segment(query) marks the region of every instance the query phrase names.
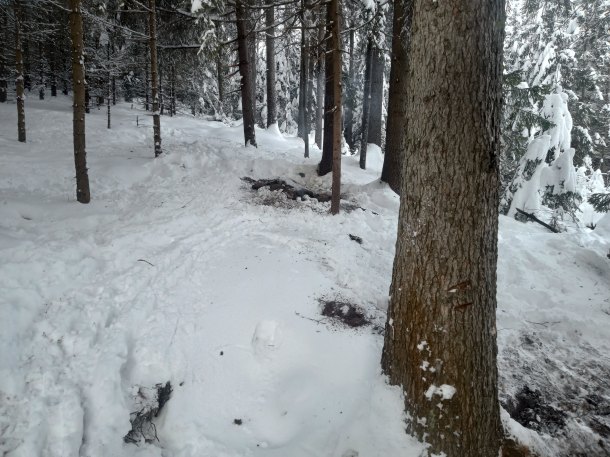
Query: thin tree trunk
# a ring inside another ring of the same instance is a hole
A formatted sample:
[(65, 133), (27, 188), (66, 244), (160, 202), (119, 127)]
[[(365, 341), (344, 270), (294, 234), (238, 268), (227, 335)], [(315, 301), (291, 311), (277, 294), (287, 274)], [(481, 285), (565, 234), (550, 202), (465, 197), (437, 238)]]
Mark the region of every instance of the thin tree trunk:
[(450, 457), (496, 457), (499, 453), (501, 430), (498, 400), (496, 326), (496, 280), (498, 213), (498, 155), (500, 151), (500, 133), (504, 0), (447, 0), (431, 6), (430, 0), (415, 0), (407, 87), (405, 151), (411, 162), (403, 170), (399, 223), (382, 365), (392, 384), (402, 385), (405, 390), (406, 409), (411, 418), (409, 430), (430, 444), (429, 452)]
[(222, 60), (222, 54), (220, 49), (217, 58), (216, 66), (217, 74), (217, 84), (219, 103), (219, 110), (224, 112), (224, 108), (223, 110), (225, 100), (224, 83), (224, 74)]
[(363, 96), (363, 101), (362, 130), (360, 150), (360, 157), (359, 164), (361, 169), (366, 169), (366, 160), (369, 132), (369, 131), (371, 96), (371, 75), (372, 71), (373, 49), (372, 39), (368, 38), (365, 62), (365, 70)]
[(255, 128), (255, 120), (253, 96), (254, 92), (251, 86), (253, 81), (251, 73), (252, 69), (251, 62), (251, 55), (248, 44), (248, 21), (245, 7), (244, 0), (238, 0), (235, 5), (238, 49), (239, 65), (239, 70), (241, 78), (241, 89), (243, 122), (245, 145), (251, 144), (256, 147)]
[(341, 121), (342, 115), (342, 106), (341, 49), (340, 47), (341, 43), (340, 34), (341, 30), (340, 19), (340, 9), (339, 0), (331, 0), (328, 6), (329, 10), (329, 21), (331, 33), (331, 48), (332, 52), (328, 53), (332, 56), (332, 65), (328, 66), (332, 68), (333, 96), (334, 105), (332, 108), (332, 115), (333, 119), (332, 126), (332, 163), (333, 161), (332, 174), (331, 211), (332, 215), (339, 214), (340, 206), (341, 170), (341, 151), (342, 129)]
[(161, 55), (158, 55), (158, 68), (159, 90), (159, 107), (160, 115), (164, 115), (165, 108), (164, 104), (165, 104), (164, 90), (163, 79), (163, 65), (162, 52)]
[[(0, 49), (1, 54), (0, 57), (0, 103), (5, 103), (7, 100), (8, 81), (7, 80), (7, 67), (9, 59), (8, 53), (9, 49), (8, 46), (2, 46)], [(8, 16), (8, 12), (6, 9), (0, 10), (3, 14), (3, 38), (5, 43), (9, 43)]]
[(300, 54), (299, 79), (299, 95), (298, 104), (297, 127), (297, 137), (304, 138), (305, 109), (305, 105), (307, 73), (307, 69), (305, 65), (306, 41), (306, 37), (303, 14), (304, 16), (304, 0), (301, 0), (301, 7), (302, 11), (301, 22), (301, 31)]
[[(248, 18), (247, 23), (248, 33), (247, 38), (247, 42), (249, 65), (250, 85), (252, 106), (254, 122), (256, 126), (257, 118), (256, 98), (257, 94), (256, 90), (257, 74), (256, 63), (257, 39), (257, 35), (255, 31), (256, 26), (254, 20)], [(248, 6), (247, 15), (251, 18), (255, 17), (258, 11), (255, 8), (257, 0), (248, 0)]]
[(110, 40), (107, 44), (107, 58), (108, 64), (107, 87), (107, 128), (111, 130), (111, 109), (112, 87), (112, 76), (110, 68), (111, 62), (110, 63), (111, 51)]
[[(149, 111), (150, 107), (150, 103), (149, 94), (150, 93), (149, 86), (150, 77), (149, 76), (149, 64), (150, 60), (149, 47), (145, 49), (145, 54), (147, 59), (145, 67), (144, 93), (145, 105), (145, 111)], [(146, 24), (146, 33), (150, 34), (149, 22), (147, 19)]]
[[(176, 114), (175, 109), (175, 67), (173, 63), (172, 62), (170, 73), (171, 78), (170, 89), (170, 97), (171, 95), (170, 104), (170, 116), (172, 116)], [(222, 103), (221, 105), (221, 110), (222, 108)]]
[(332, 34), (331, 3), (327, 3), (326, 26), (326, 33), (324, 41), (325, 51), (324, 55), (325, 63), (325, 83), (324, 106), (324, 121), (322, 158), (317, 168), (317, 172), (320, 177), (332, 171), (333, 167), (333, 123), (334, 119), (333, 112), (335, 106), (334, 95), (334, 70), (333, 65)]
[(325, 68), (325, 55), (324, 51), (325, 47), (324, 40), (325, 35), (324, 14), (320, 8), (319, 17), (318, 34), (317, 38), (319, 51), (318, 50), (317, 63), (316, 97), (315, 143), (321, 150), (322, 148), (324, 110)]
[(381, 147), (382, 143), (382, 111), (383, 107), (384, 57), (382, 50), (374, 45), (371, 59), (370, 90), (370, 104), (369, 119), (368, 142)]
[(21, 0), (15, 0), (14, 6), (15, 18), (15, 48), (16, 70), (16, 77), (15, 81), (16, 85), (16, 93), (18, 124), (18, 142), (26, 142), (25, 108), (24, 107), (25, 98), (24, 91), (24, 68), (22, 46), (21, 40), (22, 18)]
[(346, 91), (345, 121), (344, 130), (344, 134), (346, 141), (350, 148), (350, 150), (354, 148), (353, 129), (354, 99), (355, 95), (354, 80), (354, 44), (355, 30), (350, 27), (349, 40), (349, 64), (348, 77)]
[(85, 118), (86, 91), (85, 78), (83, 37), (83, 24), (81, 12), (81, 0), (69, 0), (69, 19), (72, 44), (72, 72), (73, 94), (73, 130), (74, 154), (76, 177), (76, 193), (77, 201), (81, 203), (89, 203), (90, 199), (90, 194), (88, 174), (86, 159)]
[(154, 151), (155, 157), (159, 157), (162, 154), (161, 139), (160, 116), (159, 111), (159, 91), (157, 75), (158, 67), (156, 37), (156, 9), (155, 0), (148, 0), (149, 41), (150, 53), (151, 81), (153, 119), (154, 143)]
[(394, 0), (394, 8), (391, 63), (388, 104), (388, 110), (384, 159), (381, 176), (382, 181), (388, 183), (394, 192), (400, 195), (400, 185), (403, 162), (407, 159), (403, 154), (401, 139), (407, 126), (406, 125), (405, 113), (407, 98), (406, 76), (408, 72), (408, 49), (410, 28), (413, 9), (413, 0)]
[(275, 19), (275, 10), (273, 6), (275, 0), (266, 0), (267, 9), (265, 13), (266, 23), (266, 86), (267, 92), (266, 96), (267, 100), (267, 128), (277, 122), (277, 106), (276, 83), (276, 71), (275, 48), (275, 27), (273, 27)]
[(307, 34), (305, 34), (303, 38), (303, 45), (304, 49), (303, 60), (303, 64), (305, 79), (303, 86), (303, 133), (302, 137), (304, 141), (304, 157), (309, 158), (309, 132), (310, 128), (309, 123), (309, 117), (308, 106), (309, 102), (308, 97), (308, 86), (309, 88), (308, 80), (309, 58), (309, 47)]

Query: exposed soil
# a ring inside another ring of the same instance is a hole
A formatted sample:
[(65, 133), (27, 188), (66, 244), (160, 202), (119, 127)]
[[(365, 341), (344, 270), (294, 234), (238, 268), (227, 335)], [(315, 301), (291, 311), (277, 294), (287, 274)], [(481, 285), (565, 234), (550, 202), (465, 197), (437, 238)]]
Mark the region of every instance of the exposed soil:
[(132, 428), (124, 437), (124, 442), (137, 444), (143, 441), (147, 443), (152, 443), (158, 440), (156, 427), (153, 421), (159, 414), (167, 402), (171, 398), (172, 388), (170, 381), (164, 384), (158, 384), (153, 388), (139, 387), (135, 400), (136, 406), (138, 410), (130, 414), (130, 420)]
[(548, 433), (555, 436), (558, 432), (566, 426), (566, 413), (547, 404), (543, 400), (540, 391), (532, 390), (526, 384), (513, 398), (502, 404), (512, 418), (522, 425), (538, 432)]
[(321, 301), (322, 305), (322, 309), (321, 314), (334, 320), (339, 322), (347, 327), (356, 328), (371, 324), (365, 315), (356, 305), (346, 302), (334, 300), (329, 301)]
[(251, 188), (254, 190), (258, 190), (262, 188), (267, 188), (271, 191), (280, 191), (286, 195), (291, 200), (302, 200), (306, 197), (317, 200), (320, 202), (327, 202), (331, 200), (331, 195), (327, 193), (317, 193), (305, 188), (297, 188), (278, 178), (270, 179), (263, 179), (255, 180), (249, 177), (243, 177), (242, 180), (251, 184)]

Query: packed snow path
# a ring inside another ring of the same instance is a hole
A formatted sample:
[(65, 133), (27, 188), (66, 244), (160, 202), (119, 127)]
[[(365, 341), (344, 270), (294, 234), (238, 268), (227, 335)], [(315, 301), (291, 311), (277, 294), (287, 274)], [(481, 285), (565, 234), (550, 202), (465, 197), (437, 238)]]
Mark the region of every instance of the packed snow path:
[[(142, 111), (122, 105), (113, 110), (113, 129), (106, 130), (105, 110), (93, 110), (87, 118), (87, 138), (92, 200), (88, 206), (75, 203), (70, 99), (27, 101), (28, 144), (15, 142), (15, 105), (0, 105), (0, 450), (8, 456), (284, 456), (419, 456), (423, 447), (405, 435), (400, 389), (387, 386), (378, 368), (383, 338), (370, 327), (360, 330), (336, 328), (321, 320), (319, 298), (341, 299), (358, 304), (382, 324), (392, 268), (398, 198), (377, 180), (381, 159), (378, 152), (369, 153), (369, 171), (360, 171), (356, 158), (344, 157), (344, 196), (359, 209), (331, 218), (326, 205), (313, 202), (292, 203), (264, 189), (254, 194), (240, 177), (283, 178), (320, 192), (330, 189), (330, 176), (319, 178), (314, 174), (320, 151), (313, 148), (311, 159), (302, 159), (302, 141), (258, 130), (259, 149), (242, 147), (242, 128), (186, 117), (162, 118), (164, 157), (153, 159), (151, 121)], [(584, 399), (589, 381), (571, 371), (572, 364), (596, 361), (599, 377), (608, 372), (609, 270), (605, 255), (609, 223), (598, 232), (556, 235), (502, 217), (499, 278), (499, 345), (504, 398), (513, 396), (525, 384), (544, 389), (548, 372), (536, 373), (541, 355), (572, 372)], [(159, 442), (137, 446), (123, 443), (139, 386), (150, 387), (170, 380), (175, 390), (156, 423)], [(565, 449), (566, 437), (534, 434), (510, 420), (509, 426), (541, 453)], [(591, 447), (599, 437), (586, 429), (579, 437)], [(598, 382), (596, 394), (610, 401), (607, 387)], [(364, 239), (360, 245), (349, 238), (349, 233)], [(526, 337), (537, 342), (531, 348), (522, 341)]]

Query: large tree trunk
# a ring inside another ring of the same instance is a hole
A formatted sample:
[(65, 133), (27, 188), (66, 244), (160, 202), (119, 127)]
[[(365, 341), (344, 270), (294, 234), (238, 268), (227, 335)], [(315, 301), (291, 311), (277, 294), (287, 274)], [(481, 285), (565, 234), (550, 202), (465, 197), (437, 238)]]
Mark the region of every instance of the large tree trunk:
[(15, 81), (16, 85), (16, 93), (18, 124), (18, 142), (26, 142), (26, 136), (25, 113), (24, 104), (25, 100), (24, 89), (24, 67), (22, 47), (21, 37), (22, 21), (22, 10), (20, 0), (15, 0), (14, 6), (15, 20), (15, 49), (16, 71), (16, 77)]
[(348, 52), (349, 58), (349, 64), (345, 102), (345, 111), (344, 134), (346, 141), (349, 146), (350, 150), (354, 148), (353, 129), (353, 115), (355, 98), (354, 75), (354, 45), (355, 31), (352, 27), (349, 32), (349, 48)]
[(403, 155), (401, 140), (405, 130), (405, 113), (407, 96), (406, 77), (408, 70), (408, 51), (409, 37), (413, 7), (413, 0), (393, 0), (394, 8), (391, 63), (388, 104), (388, 110), (384, 159), (381, 176), (382, 181), (388, 183), (394, 192), (400, 194), (400, 185), (402, 165), (402, 161), (407, 159)]
[(256, 146), (255, 130), (254, 91), (252, 86), (253, 80), (251, 73), (253, 70), (251, 63), (251, 55), (249, 51), (248, 40), (248, 25), (247, 12), (244, 4), (244, 0), (238, 0), (235, 5), (239, 64), (239, 70), (241, 78), (241, 90), (243, 121), (244, 135), (245, 145), (249, 143), (253, 146)]
[(153, 120), (154, 142), (154, 151), (155, 157), (159, 157), (162, 153), (159, 102), (158, 64), (157, 56), (156, 33), (156, 9), (155, 0), (148, 0), (149, 41), (150, 53), (151, 81), (151, 90), (152, 100)]
[(370, 96), (369, 128), (368, 133), (368, 142), (381, 147), (382, 141), (381, 142), (382, 123), (384, 68), (384, 56), (383, 51), (374, 45), (371, 60), (371, 73)]
[(324, 40), (325, 54), (324, 52), (325, 68), (325, 82), (324, 105), (324, 116), (322, 157), (317, 169), (318, 176), (322, 176), (332, 171), (333, 165), (333, 124), (334, 120), (333, 111), (335, 105), (334, 94), (334, 73), (333, 64), (332, 37), (332, 25), (331, 15), (332, 3), (327, 3), (326, 26), (326, 34)]
[(498, 400), (496, 326), (496, 284), (498, 205), (498, 155), (500, 151), (500, 130), (504, 0), (449, 0), (433, 3), (428, 0), (415, 0), (407, 87), (405, 149), (410, 162), (403, 172), (399, 225), (382, 364), (392, 383), (405, 388), (406, 408), (411, 418), (409, 430), (432, 445), (429, 451), (449, 457), (498, 457), (501, 433)]
[(81, 203), (89, 203), (90, 199), (90, 194), (88, 174), (86, 158), (85, 119), (86, 85), (84, 62), (83, 25), (81, 11), (81, 0), (69, 0), (69, 6), (70, 10), (69, 15), (70, 30), (72, 45), (72, 68), (73, 102), (73, 132), (74, 154), (76, 177), (76, 191), (77, 201)]
[(267, 117), (266, 128), (277, 123), (277, 107), (276, 84), (276, 71), (275, 48), (275, 27), (273, 27), (275, 19), (275, 10), (273, 6), (275, 0), (266, 0), (267, 8), (265, 13), (266, 21), (266, 79)]
[(372, 40), (370, 37), (368, 40), (365, 59), (365, 69), (363, 95), (362, 122), (362, 128), (359, 164), (361, 169), (366, 169), (366, 158), (369, 135), (370, 116), (371, 96), (371, 78), (372, 72), (373, 48)]
[(324, 109), (324, 88), (325, 80), (324, 76), (325, 70), (325, 55), (324, 51), (325, 47), (324, 41), (325, 31), (325, 27), (323, 19), (324, 13), (320, 7), (319, 18), (317, 42), (318, 40), (317, 72), (316, 83), (316, 109), (315, 132), (315, 142), (319, 149), (323, 148), (322, 147)]
[(341, 27), (340, 23), (341, 15), (339, 0), (330, 0), (328, 7), (328, 21), (330, 29), (330, 47), (331, 51), (326, 54), (331, 56), (331, 61), (327, 68), (331, 69), (332, 76), (333, 106), (331, 106), (330, 113), (332, 117), (332, 182), (331, 205), (331, 213), (334, 215), (339, 213), (340, 205), (341, 169), (342, 117), (342, 84), (341, 69), (342, 65), (341, 60), (341, 39), (340, 37)]

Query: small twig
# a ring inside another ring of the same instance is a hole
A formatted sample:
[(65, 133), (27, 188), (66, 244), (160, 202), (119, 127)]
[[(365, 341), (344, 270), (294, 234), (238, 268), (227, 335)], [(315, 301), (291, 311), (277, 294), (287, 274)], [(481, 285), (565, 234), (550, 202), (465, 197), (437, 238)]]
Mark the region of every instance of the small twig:
[(324, 319), (320, 320), (312, 318), (305, 316), (304, 316), (298, 312), (295, 311), (295, 314), (300, 317), (304, 319), (306, 319), (315, 322), (319, 324), (324, 324)]
[(150, 265), (151, 266), (155, 266), (155, 265), (148, 261), (144, 259), (139, 259), (136, 261), (143, 262), (144, 262)]
[(536, 322), (525, 320), (527, 322), (532, 324), (539, 325), (544, 327), (548, 327), (546, 326), (549, 325), (561, 323), (561, 321), (551, 321), (545, 322), (539, 323), (541, 322)]
[(181, 207), (182, 209), (186, 208), (187, 205), (191, 203), (191, 202), (195, 200), (196, 197), (194, 197), (182, 206)]

